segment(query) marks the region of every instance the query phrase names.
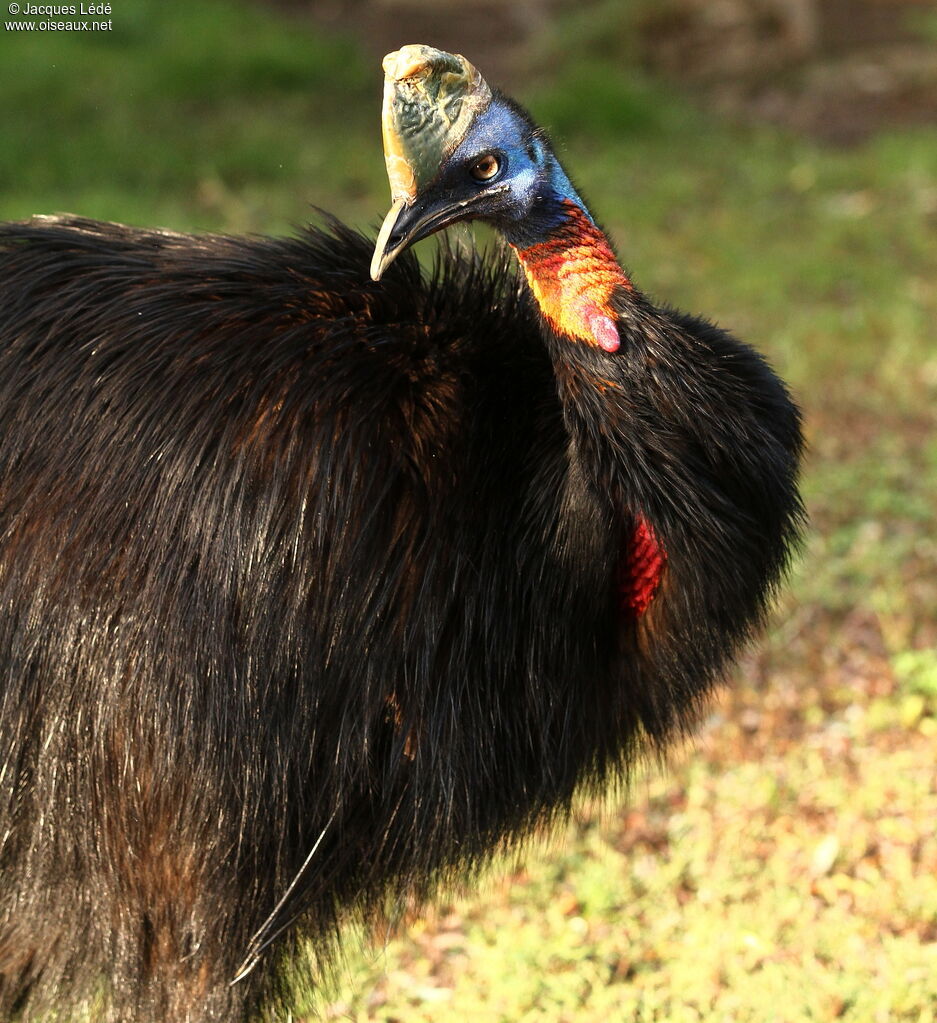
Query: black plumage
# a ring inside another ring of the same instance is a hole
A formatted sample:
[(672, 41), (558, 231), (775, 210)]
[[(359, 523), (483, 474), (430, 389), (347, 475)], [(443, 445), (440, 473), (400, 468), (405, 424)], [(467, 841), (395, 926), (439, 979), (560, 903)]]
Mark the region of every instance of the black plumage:
[[(616, 387), (586, 386), (609, 371), (597, 350), (559, 338), (541, 323), (525, 285), (506, 260), (445, 251), (433, 274), (403, 254), (378, 285), (368, 277), (371, 243), (337, 224), (284, 240), (188, 236), (54, 217), (0, 227), (0, 1018), (65, 1019), (85, 1000), (100, 998), (110, 1021), (238, 1020), (277, 1000), (277, 967), (305, 933), (324, 956), (339, 917), (418, 895), (566, 810), (575, 792), (626, 775), (636, 758), (688, 728), (737, 647), (760, 623), (798, 530), (799, 418), (784, 389), (757, 354), (716, 327), (628, 296)], [(668, 559), (659, 590), (644, 615), (625, 614), (615, 593), (622, 554), (639, 512), (662, 540)]]

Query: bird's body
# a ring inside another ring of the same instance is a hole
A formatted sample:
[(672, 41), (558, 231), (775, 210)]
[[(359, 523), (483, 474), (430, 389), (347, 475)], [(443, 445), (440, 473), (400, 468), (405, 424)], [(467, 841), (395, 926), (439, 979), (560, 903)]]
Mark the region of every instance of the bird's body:
[(429, 892), (438, 881), (565, 811), (576, 791), (625, 776), (635, 757), (689, 727), (733, 652), (761, 621), (798, 529), (799, 418), (780, 382), (753, 351), (709, 323), (652, 305), (626, 278), (588, 212), (565, 193), (569, 216), (506, 234), (525, 271), (520, 276), (505, 259), (448, 253), (431, 275), (405, 254), (377, 284), (368, 277), (369, 242), (339, 226), (286, 240), (193, 237), (58, 218), (2, 227), (0, 242), (0, 1019), (19, 1009), (31, 1020), (106, 993), (108, 1020), (241, 1020), (276, 990), (272, 944), (287, 956), (296, 915), (321, 949), (341, 913)]

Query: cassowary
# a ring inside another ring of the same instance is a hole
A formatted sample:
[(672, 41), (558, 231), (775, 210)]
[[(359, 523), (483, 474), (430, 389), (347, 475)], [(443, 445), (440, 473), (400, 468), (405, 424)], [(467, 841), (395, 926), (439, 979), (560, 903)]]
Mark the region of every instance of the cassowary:
[[(736, 651), (761, 623), (799, 533), (799, 416), (783, 385), (754, 351), (711, 323), (653, 304), (632, 284), (541, 131), (514, 102), (490, 90), (468, 61), (424, 47), (407, 47), (386, 59), (385, 147), (394, 200), (372, 259), (368, 240), (337, 224), (286, 240), (191, 236), (60, 217), (3, 225), (0, 238), (0, 1018), (72, 1020), (84, 1008), (118, 1023), (238, 1021), (277, 1011), (281, 967), (309, 946), (326, 959), (341, 919), (429, 895), (442, 880), (468, 874), (492, 852), (563, 815), (576, 794), (626, 776), (636, 759), (690, 728)], [(430, 233), (471, 218), (492, 223), (508, 244), (503, 258), (445, 251), (429, 273), (404, 249)]]

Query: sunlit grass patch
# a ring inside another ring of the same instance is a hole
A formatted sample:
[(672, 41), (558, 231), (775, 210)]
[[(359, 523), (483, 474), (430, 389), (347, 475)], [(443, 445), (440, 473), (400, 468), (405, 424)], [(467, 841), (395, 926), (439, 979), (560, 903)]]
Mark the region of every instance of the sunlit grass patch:
[(920, 814), (937, 814), (927, 736), (917, 733), (903, 750), (878, 742), (862, 720), (841, 728), (819, 729), (797, 746), (754, 760), (712, 763), (699, 757), (668, 779), (657, 779), (611, 822), (587, 814), (555, 847), (474, 900), (457, 900), (386, 946), (370, 976), (362, 968), (325, 1011), (326, 1018), (357, 1020), (592, 1020), (596, 1019), (789, 1021), (840, 1019), (926, 1020), (935, 998), (933, 972), (937, 962), (937, 838), (920, 835)]

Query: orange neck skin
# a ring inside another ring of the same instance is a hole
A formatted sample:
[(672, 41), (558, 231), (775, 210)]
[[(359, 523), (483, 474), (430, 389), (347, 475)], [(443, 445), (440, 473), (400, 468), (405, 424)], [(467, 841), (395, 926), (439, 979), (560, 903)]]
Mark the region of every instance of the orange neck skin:
[(634, 289), (621, 267), (605, 236), (576, 202), (565, 198), (561, 203), (566, 215), (547, 240), (514, 250), (543, 316), (557, 332), (612, 352), (618, 349), (620, 342), (617, 326), (617, 315), (612, 306), (612, 298), (617, 288)]

